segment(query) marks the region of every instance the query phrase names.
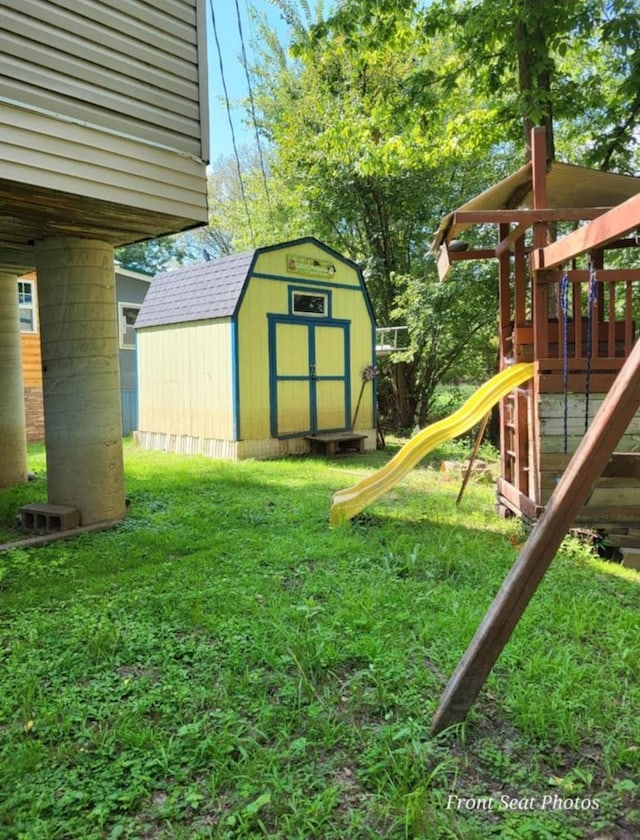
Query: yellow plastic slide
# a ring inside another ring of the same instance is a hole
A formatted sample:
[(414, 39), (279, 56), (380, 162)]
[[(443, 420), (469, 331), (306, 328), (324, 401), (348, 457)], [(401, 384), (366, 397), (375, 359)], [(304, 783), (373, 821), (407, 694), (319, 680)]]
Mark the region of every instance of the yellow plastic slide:
[(333, 526), (352, 518), (378, 498), (392, 488), (427, 454), (445, 441), (459, 436), (481, 421), (491, 408), (514, 389), (533, 377), (534, 367), (533, 363), (519, 363), (506, 368), (480, 387), (461, 408), (448, 417), (435, 423), (420, 431), (385, 465), (378, 471), (366, 477), (352, 487), (336, 492), (333, 497), (329, 523)]

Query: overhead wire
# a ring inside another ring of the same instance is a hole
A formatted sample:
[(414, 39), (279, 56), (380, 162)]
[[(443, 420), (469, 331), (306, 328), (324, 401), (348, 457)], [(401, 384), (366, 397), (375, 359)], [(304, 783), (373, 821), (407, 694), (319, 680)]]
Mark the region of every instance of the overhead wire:
[(243, 179), (232, 116), (230, 103), (224, 70), (224, 66), (217, 28), (213, 4), (213, 0), (209, 0), (209, 4), (212, 18), (212, 28), (217, 49), (220, 73), (230, 131), (236, 164), (237, 171), (243, 203), (247, 220), (252, 243), (255, 248), (256, 243)]
[(271, 203), (265, 164), (259, 132), (252, 86), (244, 37), (238, 0), (235, 0), (235, 4), (242, 55), (242, 62), (244, 67), (248, 90), (251, 116), (256, 140), (262, 177), (269, 216), (271, 217)]

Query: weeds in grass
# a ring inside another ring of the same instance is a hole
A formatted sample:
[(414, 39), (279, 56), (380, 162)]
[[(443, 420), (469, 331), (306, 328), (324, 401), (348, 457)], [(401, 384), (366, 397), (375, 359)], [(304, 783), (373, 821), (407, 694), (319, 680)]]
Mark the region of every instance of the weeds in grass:
[[(0, 556), (0, 838), (298, 838), (323, 840), (532, 838), (633, 837), (640, 831), (639, 796), (637, 611), (640, 603), (637, 577), (594, 559), (586, 547), (568, 540), (500, 659), (467, 723), (433, 739), (428, 724), (446, 681), (509, 568), (523, 536), (517, 525), (494, 517), (491, 487), (471, 484), (460, 510), (454, 505), (458, 487), (424, 464), (354, 525), (332, 531), (326, 525), (331, 492), (387, 457), (382, 453), (339, 460), (309, 459), (231, 464), (126, 450), (129, 514), (120, 527), (34, 550), (16, 549)], [(450, 796), (540, 798), (549, 794), (599, 798), (598, 811), (492, 809), (485, 812), (447, 807)], [(13, 519), (18, 505), (44, 497), (44, 481), (0, 493), (0, 524), (5, 540), (17, 535)], [(33, 470), (44, 473), (42, 448), (31, 452)]]

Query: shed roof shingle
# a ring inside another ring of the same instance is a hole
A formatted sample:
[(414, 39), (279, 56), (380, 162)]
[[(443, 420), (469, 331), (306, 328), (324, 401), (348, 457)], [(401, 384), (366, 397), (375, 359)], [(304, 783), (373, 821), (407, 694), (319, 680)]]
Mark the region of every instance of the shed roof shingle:
[(235, 254), (215, 260), (158, 274), (151, 284), (136, 322), (136, 328), (164, 325), (233, 316), (249, 273), (256, 250)]

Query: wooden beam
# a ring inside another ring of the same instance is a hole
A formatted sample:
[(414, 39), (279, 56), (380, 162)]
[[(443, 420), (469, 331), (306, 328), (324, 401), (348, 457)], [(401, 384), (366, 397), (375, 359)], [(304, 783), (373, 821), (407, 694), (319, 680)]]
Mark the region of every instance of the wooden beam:
[(589, 223), (559, 240), (544, 247), (536, 248), (532, 253), (532, 265), (535, 270), (557, 266), (589, 251), (605, 246), (610, 242), (620, 239), (640, 225), (640, 192)]
[(475, 210), (454, 212), (452, 222), (452, 231), (474, 224), (509, 223), (529, 225), (539, 222), (570, 221), (588, 221), (600, 217), (612, 208), (608, 207), (563, 208), (515, 209)]
[(518, 490), (513, 484), (502, 477), (498, 479), (497, 486), (497, 494), (498, 498), (505, 502), (514, 512), (532, 522), (536, 520), (543, 510), (527, 495)]
[(528, 224), (521, 223), (512, 231), (502, 238), (500, 240), (495, 249), (496, 256), (500, 257), (503, 254), (510, 251), (515, 242), (523, 236), (528, 228)]
[(529, 537), (442, 695), (431, 725), (432, 732), (436, 733), (463, 721), (555, 555), (565, 535), (588, 497), (595, 482), (607, 465), (617, 444), (640, 405), (640, 340), (633, 349), (563, 474), (542, 515)]
[(0, 552), (8, 551), (20, 548), (28, 548), (37, 547), (66, 539), (72, 538), (81, 534), (91, 533), (114, 528), (122, 524), (122, 520), (111, 520), (103, 522), (95, 523), (66, 530), (47, 533), (11, 542), (0, 544)]
[(472, 249), (474, 250), (458, 251), (449, 251), (449, 258), (451, 262), (480, 259), (495, 258), (496, 254), (495, 249)]
[(440, 281), (444, 281), (451, 267), (447, 243), (445, 242), (439, 247), (437, 255), (437, 268)]
[[(511, 313), (512, 307), (510, 283), (510, 259), (508, 254), (504, 253), (499, 256), (499, 336), (501, 361), (514, 354), (513, 341), (513, 328), (511, 324)], [(508, 236), (509, 225), (500, 225), (500, 237)]]
[[(515, 326), (519, 327), (527, 322), (531, 316), (527, 311), (527, 290), (528, 280), (526, 268), (525, 253), (525, 245), (523, 239), (519, 239), (515, 244), (514, 249), (514, 308)], [(517, 348), (514, 348), (514, 353), (517, 358)]]

